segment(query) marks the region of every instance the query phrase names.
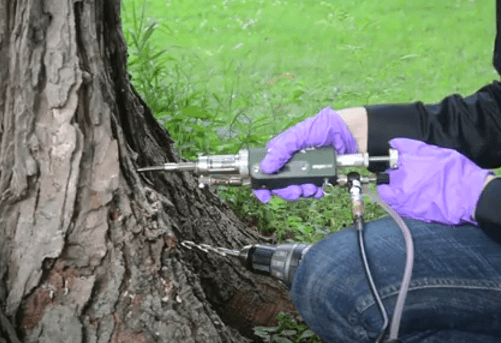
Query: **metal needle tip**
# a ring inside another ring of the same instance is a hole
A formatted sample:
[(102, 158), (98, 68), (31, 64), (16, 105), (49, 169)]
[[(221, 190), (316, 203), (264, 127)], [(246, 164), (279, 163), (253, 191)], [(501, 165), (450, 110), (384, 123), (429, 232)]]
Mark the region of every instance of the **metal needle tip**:
[(141, 168), (137, 169), (138, 172), (159, 171), (178, 171), (176, 170), (185, 171), (192, 171), (196, 169), (196, 163), (192, 162), (182, 162), (178, 163), (164, 163), (166, 164), (160, 166), (146, 167)]
[(155, 171), (159, 171), (164, 170), (164, 167), (162, 166), (158, 166), (154, 167), (146, 167), (137, 169), (138, 172), (142, 172)]

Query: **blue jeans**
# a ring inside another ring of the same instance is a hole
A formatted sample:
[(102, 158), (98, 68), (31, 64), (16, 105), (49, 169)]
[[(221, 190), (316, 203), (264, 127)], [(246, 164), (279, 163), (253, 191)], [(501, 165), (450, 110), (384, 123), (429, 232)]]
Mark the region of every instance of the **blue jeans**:
[[(469, 225), (452, 227), (405, 219), (412, 234), (415, 250), (414, 268), (404, 309), (398, 338), (407, 343), (436, 343), (440, 342), (469, 343), (501, 343), (501, 245), (485, 235), (482, 229)], [(364, 271), (355, 229), (347, 228), (324, 239), (316, 244), (306, 253), (298, 268), (291, 287), (291, 297), (298, 311), (309, 326), (324, 342), (348, 343), (355, 342), (360, 343), (373, 342), (382, 327), (383, 319), (372, 295)], [(393, 312), (405, 265), (405, 243), (401, 230), (391, 218), (385, 218), (365, 224), (364, 239), (368, 261), (375, 283), (391, 322)]]

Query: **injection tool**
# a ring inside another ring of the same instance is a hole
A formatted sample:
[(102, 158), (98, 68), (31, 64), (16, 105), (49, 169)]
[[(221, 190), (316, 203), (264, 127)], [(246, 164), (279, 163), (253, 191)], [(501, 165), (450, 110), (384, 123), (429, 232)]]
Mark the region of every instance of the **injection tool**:
[[(335, 185), (339, 182), (343, 183), (346, 178), (337, 174), (337, 168), (361, 166), (368, 167), (370, 162), (388, 162), (391, 168), (398, 168), (398, 150), (390, 149), (389, 156), (371, 157), (366, 153), (339, 155), (333, 147), (321, 147), (319, 148), (310, 148), (299, 151), (293, 157), (277, 174), (267, 174), (261, 171), (260, 163), (267, 153), (267, 149), (257, 148), (240, 150), (237, 155), (224, 155), (202, 156), (195, 161), (174, 163), (166, 163), (160, 166), (148, 167), (138, 169), (139, 172), (158, 171), (192, 171), (199, 176), (199, 183), (200, 187), (216, 185), (227, 185), (232, 186), (249, 185), (253, 188), (265, 188), (272, 189), (283, 188), (290, 185), (310, 183), (319, 186), (328, 184)], [(381, 173), (375, 178), (362, 178), (363, 183), (373, 182), (388, 183), (387, 174)]]

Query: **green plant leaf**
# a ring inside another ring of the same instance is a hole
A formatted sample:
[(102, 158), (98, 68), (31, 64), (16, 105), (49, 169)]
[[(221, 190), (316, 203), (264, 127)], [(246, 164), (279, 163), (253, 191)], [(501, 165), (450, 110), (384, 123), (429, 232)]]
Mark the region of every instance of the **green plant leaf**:
[(289, 223), (296, 222), (302, 222), (302, 219), (300, 217), (293, 215), (289, 216), (288, 216), (287, 220)]
[(270, 332), (274, 332), (278, 331), (279, 327), (278, 326), (276, 327), (255, 327), (258, 328), (263, 331)]
[(173, 35), (174, 33), (174, 32), (166, 23), (162, 23), (161, 26), (166, 29), (169, 33)]
[(290, 336), (294, 335), (298, 332), (295, 330), (283, 330), (281, 333), (281, 335)]
[(301, 339), (303, 339), (315, 336), (315, 333), (314, 332), (310, 330), (307, 330), (303, 332), (301, 336)]
[(186, 106), (181, 109), (182, 112), (184, 116), (187, 116), (192, 118), (201, 119), (207, 119), (212, 118), (212, 114), (204, 110), (203, 110), (196, 106)]
[(141, 41), (139, 50), (143, 50), (145, 48), (146, 44), (152, 35), (155, 31), (157, 27), (157, 26), (156, 22), (152, 22), (145, 30), (141, 38)]

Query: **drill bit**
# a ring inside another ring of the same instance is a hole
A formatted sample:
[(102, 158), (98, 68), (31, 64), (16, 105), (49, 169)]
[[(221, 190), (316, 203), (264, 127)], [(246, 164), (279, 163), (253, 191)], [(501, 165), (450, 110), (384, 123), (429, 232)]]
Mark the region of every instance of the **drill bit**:
[(159, 171), (192, 171), (196, 170), (196, 166), (197, 168), (196, 162), (180, 162), (178, 163), (165, 163), (165, 164), (161, 166), (147, 167), (137, 169), (138, 172)]

